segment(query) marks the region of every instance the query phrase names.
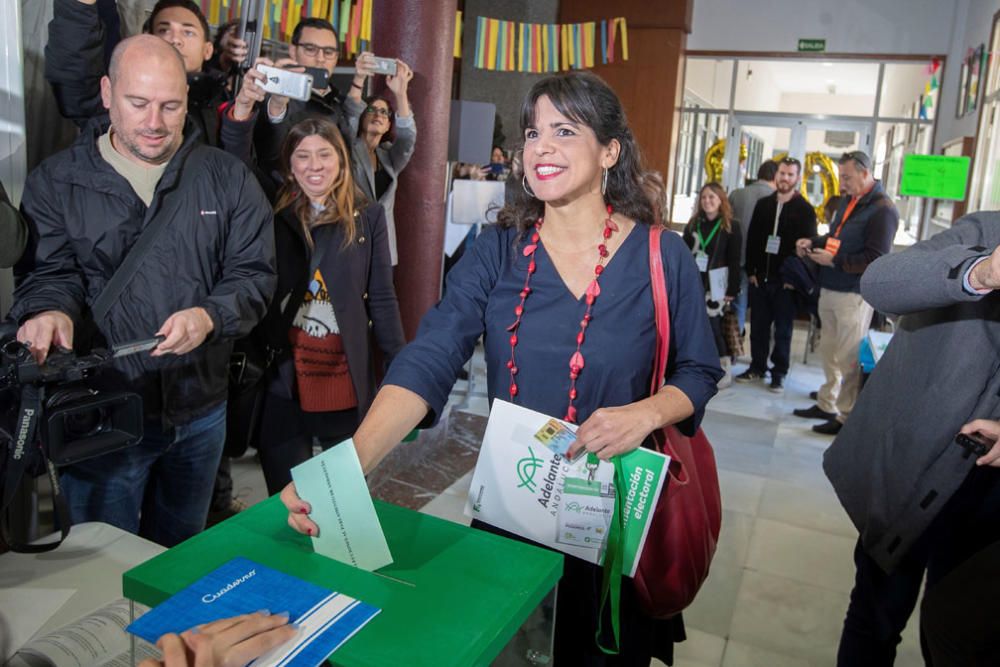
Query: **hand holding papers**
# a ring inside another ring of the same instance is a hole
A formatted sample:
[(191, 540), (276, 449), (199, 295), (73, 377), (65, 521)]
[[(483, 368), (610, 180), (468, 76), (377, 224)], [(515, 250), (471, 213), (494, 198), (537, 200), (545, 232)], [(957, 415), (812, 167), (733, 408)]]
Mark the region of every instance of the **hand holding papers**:
[(575, 426), (536, 412), (496, 399), (493, 406), (471, 486), (465, 514), (533, 541), (597, 564), (602, 562), (615, 503), (617, 487), (621, 487), (624, 525), (624, 574), (634, 576), (657, 501), (666, 481), (669, 458), (652, 450), (638, 449), (620, 457), (622, 476), (616, 481), (615, 465), (605, 461), (590, 462), (585, 455), (572, 462), (563, 457), (575, 438)]
[(319, 527), (319, 534), (312, 538), (314, 550), (318, 553), (370, 572), (393, 562), (384, 534), (374, 508), (353, 441), (348, 440), (293, 468), (291, 472), (298, 495), (310, 504), (312, 509), (310, 517)]

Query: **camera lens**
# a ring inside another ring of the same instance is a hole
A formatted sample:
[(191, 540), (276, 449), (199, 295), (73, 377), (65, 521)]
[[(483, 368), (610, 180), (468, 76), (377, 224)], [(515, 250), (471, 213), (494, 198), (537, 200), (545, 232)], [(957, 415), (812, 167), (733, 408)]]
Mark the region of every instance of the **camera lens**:
[(72, 413), (65, 415), (64, 420), (65, 436), (69, 439), (80, 439), (94, 436), (106, 431), (109, 423), (108, 414), (106, 408), (96, 408)]

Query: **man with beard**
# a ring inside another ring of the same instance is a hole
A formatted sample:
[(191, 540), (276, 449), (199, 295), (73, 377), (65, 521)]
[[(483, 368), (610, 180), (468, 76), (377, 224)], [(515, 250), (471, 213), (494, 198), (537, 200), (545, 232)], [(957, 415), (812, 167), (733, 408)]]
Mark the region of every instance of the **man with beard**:
[[(246, 335), (264, 313), (275, 286), (272, 210), (252, 174), (238, 159), (200, 143), (187, 112), (187, 85), (184, 63), (177, 50), (158, 37), (143, 35), (121, 41), (113, 52), (108, 74), (100, 83), (103, 104), (110, 115), (92, 119), (73, 146), (49, 158), (28, 176), (21, 207), (30, 229), (30, 247), (15, 273), (17, 284), (10, 316), (21, 324), (17, 336), (42, 363), (52, 346), (72, 348), (75, 334), (86, 323), (105, 344), (164, 336), (152, 353), (119, 358), (100, 378), (106, 388), (137, 392), (143, 399), (145, 421), (140, 444), (62, 468), (61, 480), (73, 523), (101, 520), (170, 547), (202, 530), (224, 441), (228, 366), (233, 339)], [(112, 300), (104, 291), (141, 239), (147, 245), (136, 270)]]
[[(815, 236), (817, 231), (816, 215), (812, 206), (798, 193), (801, 165), (797, 159), (786, 157), (779, 162), (774, 193), (759, 200), (755, 206), (747, 237), (746, 254), (746, 270), (750, 286), (749, 298), (751, 330), (751, 365), (746, 371), (735, 378), (737, 382), (746, 383), (762, 380), (767, 370), (768, 355), (770, 351), (771, 373), (770, 392), (783, 393), (785, 377), (789, 371), (791, 342), (795, 311), (793, 289), (782, 280), (780, 270), (784, 261), (796, 254), (796, 242), (799, 238)], [(772, 324), (774, 329), (774, 343), (771, 349), (771, 334)]]

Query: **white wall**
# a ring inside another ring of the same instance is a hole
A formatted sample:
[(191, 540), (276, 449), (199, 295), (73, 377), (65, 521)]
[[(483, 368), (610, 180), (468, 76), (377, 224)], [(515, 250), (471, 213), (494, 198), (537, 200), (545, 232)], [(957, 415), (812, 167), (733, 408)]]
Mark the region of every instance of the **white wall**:
[(686, 60), (685, 88), (702, 100), (712, 108), (728, 109), (732, 77), (732, 60), (721, 60), (692, 58)]
[(875, 95), (816, 94), (812, 93), (783, 93), (780, 98), (779, 109), (783, 112), (858, 116), (866, 119), (871, 117), (874, 107)]
[(754, 51), (796, 51), (799, 38), (826, 39), (827, 52), (860, 53), (939, 54), (948, 53), (956, 5), (970, 0), (844, 0), (834, 3), (823, 0), (694, 0), (692, 34), (688, 37), (687, 48), (693, 50)]
[[(886, 66), (885, 77), (881, 102), (881, 115), (889, 117), (906, 117), (914, 103), (918, 103), (930, 76), (927, 71), (927, 63), (911, 64), (892, 63)], [(939, 100), (941, 95), (939, 91), (937, 95)], [(939, 111), (935, 107), (934, 114)]]
[(1000, 9), (1000, 0), (955, 0), (958, 23), (954, 30), (953, 42), (949, 51), (938, 110), (939, 116), (933, 151), (938, 152), (942, 145), (953, 139), (964, 136), (976, 136), (979, 112), (968, 114), (960, 119), (956, 118), (957, 99), (962, 60), (966, 57), (967, 50), (985, 44), (988, 50), (994, 14)]

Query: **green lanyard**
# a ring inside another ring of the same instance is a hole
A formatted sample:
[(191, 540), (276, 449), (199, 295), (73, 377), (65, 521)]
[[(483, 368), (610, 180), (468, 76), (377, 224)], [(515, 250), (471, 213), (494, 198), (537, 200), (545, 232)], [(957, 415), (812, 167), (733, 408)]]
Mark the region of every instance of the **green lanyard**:
[[(620, 490), (627, 486), (620, 456), (614, 456), (611, 460), (614, 466), (615, 503), (607, 537), (603, 566), (603, 572), (598, 621), (598, 625), (595, 634), (595, 641), (602, 652), (609, 655), (618, 655), (620, 646), (620, 604), (622, 580), (624, 568), (623, 562), (624, 554), (624, 499)], [(602, 641), (604, 612), (606, 606), (610, 606), (613, 646), (605, 647)], [(598, 463), (596, 455), (588, 452), (588, 462)]]
[[(720, 228), (723, 219), (720, 217), (715, 224), (707, 239), (708, 240), (703, 240), (699, 229), (695, 228), (695, 235), (699, 243), (699, 249), (707, 254), (707, 248)], [(700, 228), (700, 222), (698, 226)]]

